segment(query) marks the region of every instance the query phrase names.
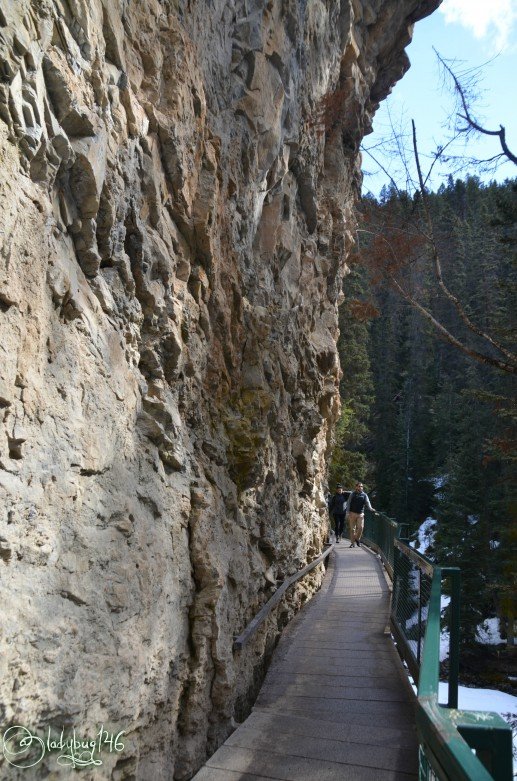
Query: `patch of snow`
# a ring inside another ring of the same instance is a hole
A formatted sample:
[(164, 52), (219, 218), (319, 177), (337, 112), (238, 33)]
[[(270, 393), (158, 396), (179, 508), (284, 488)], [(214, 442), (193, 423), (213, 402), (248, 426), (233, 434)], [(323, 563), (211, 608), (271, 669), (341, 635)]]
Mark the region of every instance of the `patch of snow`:
[(476, 525), (479, 521), (479, 515), (468, 515), (467, 520), (470, 525)]
[[(440, 636), (440, 662), (444, 661), (449, 657), (450, 634), (448, 630), (442, 629)], [(441, 594), (441, 615), (443, 616), (445, 610), (448, 606), (450, 604), (451, 598), (449, 595)]]
[(412, 652), (415, 659), (416, 660), (417, 659), (418, 649), (418, 642), (415, 640), (411, 640), (406, 638), (406, 641)]
[(408, 575), (408, 585), (409, 591), (408, 596), (412, 596), (416, 598), (418, 596), (419, 588), (419, 572), (417, 567), (413, 566)]
[(491, 550), (493, 550), (497, 549), (500, 545), (501, 544), (500, 541), (496, 540), (490, 540), (489, 542), (489, 546)]
[(411, 546), (417, 551), (425, 555), (426, 550), (434, 543), (434, 539), (436, 532), (437, 520), (428, 516), (420, 526), (417, 532), (417, 538), (411, 542)]
[(449, 477), (449, 475), (441, 475), (443, 476), (439, 476), (432, 478), (430, 478), (429, 481), (435, 488), (435, 489), (439, 489), (444, 487), (448, 481)]
[[(460, 685), (458, 688), (458, 709), (491, 712), (495, 712), (501, 715), (510, 713), (517, 715), (517, 697), (497, 690), (465, 687)], [(439, 682), (439, 704), (446, 704), (448, 699), (448, 684), (445, 682)]]
[(449, 631), (443, 630), (440, 635), (440, 662), (445, 661), (449, 655), (450, 635)]
[[(418, 625), (418, 610), (408, 619), (407, 619), (405, 623), (406, 629), (408, 629), (414, 626)], [(425, 628), (425, 622), (427, 621), (428, 611), (428, 606), (422, 606), (421, 617), (421, 621)]]
[[(458, 709), (497, 713), (513, 727), (513, 741), (514, 773), (517, 772), (517, 733), (515, 726), (517, 719), (517, 697), (497, 690), (471, 688), (458, 686)], [(439, 703), (446, 704), (448, 699), (448, 684), (444, 682), (439, 682)]]
[(487, 619), (477, 626), (476, 637), (477, 642), (490, 645), (496, 645), (506, 642), (500, 637), (499, 626), (499, 619), (496, 617)]
[[(497, 690), (471, 688), (462, 686), (458, 686), (458, 708), (464, 710), (482, 711), (488, 713), (497, 713), (503, 718), (513, 727), (517, 716), (517, 697), (511, 695)], [(448, 683), (440, 681), (438, 699), (440, 704), (446, 704), (448, 700)], [(414, 681), (408, 673), (409, 680), (416, 695), (417, 693), (417, 687)], [(514, 747), (517, 739), (514, 734)]]

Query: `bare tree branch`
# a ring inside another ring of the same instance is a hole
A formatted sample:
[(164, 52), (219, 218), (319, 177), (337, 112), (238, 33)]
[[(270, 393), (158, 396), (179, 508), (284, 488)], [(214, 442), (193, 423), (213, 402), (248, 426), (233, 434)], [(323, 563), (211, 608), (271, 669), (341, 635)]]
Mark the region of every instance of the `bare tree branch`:
[(452, 293), (447, 286), (443, 278), (441, 263), (434, 234), (434, 229), (432, 220), (418, 151), (415, 122), (412, 119), (413, 147), (421, 194), (425, 218), (427, 224), (430, 241), (430, 247), (436, 276), (438, 284), (443, 293), (446, 297), (453, 305), (468, 329), (487, 342), (495, 349), (503, 355), (509, 361), (517, 366), (517, 356), (515, 355), (479, 327), (471, 320), (457, 296)]
[[(431, 312), (403, 287), (389, 267), (385, 266), (384, 271), (387, 280), (401, 296), (429, 322), (430, 322), (443, 339), (466, 355), (482, 363), (496, 368), (510, 374), (517, 374), (517, 357), (509, 351), (501, 350), (508, 360), (506, 361), (478, 351), (465, 344), (456, 337), (440, 322), (434, 316)], [(396, 253), (392, 245), (384, 235), (371, 231), (360, 229), (358, 233), (368, 233), (381, 239), (396, 265), (397, 261)], [(491, 338), (475, 326), (471, 330), (492, 342)], [(438, 258), (438, 266), (440, 266)]]
[[(431, 156), (431, 162), (425, 176), (422, 167), (422, 157), (418, 148), (415, 123), (412, 119), (412, 142), (414, 162), (417, 176), (415, 182), (411, 174), (404, 134), (395, 129), (388, 104), (388, 113), (394, 145), (393, 152), (401, 163), (405, 173), (407, 190), (416, 194), (413, 200), (413, 211), (421, 204), (423, 220), (413, 220), (415, 231), (408, 230), (407, 224), (402, 230), (390, 224), (387, 235), (393, 235), (393, 246), (383, 234), (374, 234), (389, 247), (391, 260), (384, 260), (384, 275), (399, 294), (428, 320), (445, 340), (462, 352), (478, 361), (512, 374), (517, 373), (517, 355), (497, 339), (474, 322), (460, 299), (450, 289), (444, 280), (442, 264), (434, 229), (430, 198), (426, 187), (437, 163), (459, 161), (464, 169), (466, 158), (472, 165), (495, 165), (504, 158), (517, 165), (517, 158), (509, 148), (506, 139), (505, 128), (501, 125), (499, 130), (488, 130), (472, 116), (470, 105), (473, 98), (469, 91), (476, 88), (476, 80), (470, 75), (470, 81), (461, 80), (439, 53), (434, 50), (447, 76), (451, 77), (461, 106), (456, 114), (466, 123), (466, 127), (457, 127), (453, 136), (444, 145), (438, 146)], [(430, 253), (434, 274), (439, 291), (452, 306), (460, 320), (470, 333), (486, 344), (487, 352), (469, 346), (468, 336), (460, 340), (422, 304), (401, 282), (400, 273), (403, 268), (409, 269), (418, 263), (414, 252), (415, 246), (404, 246), (403, 238), (397, 237), (398, 232), (410, 237), (424, 239)], [(457, 139), (459, 134), (473, 131), (499, 138), (502, 151), (483, 161), (446, 154), (447, 150)], [(389, 179), (400, 200), (403, 194), (394, 178), (380, 160), (371, 152), (373, 148), (364, 150)]]
[(389, 103), (387, 103), (387, 111), (393, 137), (395, 141), (399, 158), (402, 161), (406, 177), (406, 187), (408, 190), (411, 185), (414, 189), (414, 184), (406, 157), (406, 149), (401, 143), (401, 139), (402, 133), (397, 133), (395, 130)]
[[(469, 127), (484, 135), (498, 137), (504, 156), (517, 166), (517, 156), (509, 149), (506, 139), (506, 131), (504, 126), (500, 125), (498, 130), (489, 130), (478, 123), (473, 117), (470, 110), (469, 104), (465, 90), (459, 79), (446, 61), (435, 49), (436, 55), (442, 66), (452, 79), (454, 84), (455, 90), (459, 97), (463, 108), (464, 113), (459, 115), (462, 119), (466, 121)], [(466, 132), (469, 128), (464, 128), (461, 132)]]
[(363, 151), (374, 161), (388, 178), (390, 182), (399, 196), (400, 196), (400, 191), (395, 181), (389, 173), (383, 164), (373, 155), (369, 149), (363, 147)]
[(480, 362), (497, 368), (507, 373), (513, 374), (517, 374), (517, 363), (509, 363), (479, 352), (465, 345), (450, 333), (425, 307), (406, 291), (394, 277), (390, 275), (390, 281), (401, 296), (424, 316), (428, 320), (447, 342), (468, 356)]
[(438, 147), (436, 151), (433, 156), (434, 158), (432, 163), (428, 171), (424, 181), (424, 187), (429, 180), (435, 165), (438, 161), (444, 161), (444, 153), (447, 148), (452, 144), (453, 144), (456, 139), (453, 137), (443, 146)]

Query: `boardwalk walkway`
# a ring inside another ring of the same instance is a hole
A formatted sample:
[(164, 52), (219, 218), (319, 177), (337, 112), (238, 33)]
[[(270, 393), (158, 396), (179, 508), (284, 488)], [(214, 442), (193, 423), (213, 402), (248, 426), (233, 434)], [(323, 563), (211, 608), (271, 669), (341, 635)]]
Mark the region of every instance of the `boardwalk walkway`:
[(346, 540), (336, 545), (322, 590), (294, 619), (284, 633), (252, 713), (227, 740), (196, 775), (194, 781), (265, 781), (270, 778), (291, 781), (408, 781), (417, 778), (417, 743), (411, 696), (390, 638), (384, 631), (388, 621), (389, 590), (376, 556), (363, 548), (350, 549)]

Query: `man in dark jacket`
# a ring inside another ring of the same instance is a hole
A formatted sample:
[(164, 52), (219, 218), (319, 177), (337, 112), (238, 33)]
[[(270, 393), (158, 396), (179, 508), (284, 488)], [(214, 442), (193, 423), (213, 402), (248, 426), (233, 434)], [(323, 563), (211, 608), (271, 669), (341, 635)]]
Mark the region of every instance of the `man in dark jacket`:
[(344, 531), (344, 526), (346, 511), (346, 504), (350, 494), (350, 492), (344, 492), (341, 484), (338, 484), (336, 488), (336, 493), (332, 497), (329, 504), (329, 510), (333, 515), (335, 523), (335, 529), (336, 543), (340, 541)]
[(354, 491), (350, 493), (345, 509), (348, 517), (349, 531), (351, 543), (350, 547), (357, 546), (359, 548), (364, 526), (364, 509), (366, 507), (373, 512), (377, 512), (371, 505), (368, 495), (364, 492), (362, 483), (358, 482), (355, 487)]

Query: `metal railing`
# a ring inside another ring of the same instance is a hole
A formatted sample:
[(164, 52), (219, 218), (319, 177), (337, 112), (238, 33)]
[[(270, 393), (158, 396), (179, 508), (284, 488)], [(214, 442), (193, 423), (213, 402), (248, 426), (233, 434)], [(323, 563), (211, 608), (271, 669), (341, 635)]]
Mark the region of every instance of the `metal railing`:
[[(418, 687), (416, 718), (419, 741), (419, 781), (512, 781), (512, 728), (496, 713), (458, 710), (459, 631), (460, 569), (455, 567), (439, 567), (409, 546), (405, 527), (382, 515), (378, 516), (369, 513), (365, 521), (364, 541), (380, 554), (393, 581), (393, 588), (390, 618), (391, 629), (399, 651)], [(442, 588), (445, 579), (448, 583), (450, 594), (448, 699), (447, 706), (439, 704), (440, 648), (441, 631)]]
[(398, 534), (399, 526), (393, 519), (382, 513), (375, 514), (368, 512), (365, 515), (365, 520), (363, 538), (368, 540), (369, 544), (380, 556), (384, 565), (393, 580), (394, 553), (395, 547), (394, 542)]
[[(428, 623), (430, 598), (433, 577), (438, 568), (426, 557), (410, 547), (407, 540), (397, 539), (394, 541), (395, 551), (395, 573), (391, 611), (391, 624), (393, 633), (413, 678), (417, 684), (419, 679), (426, 628)], [(449, 578), (451, 591), (450, 607), (449, 636), (448, 706), (457, 708), (458, 700), (459, 649), (459, 622), (460, 570), (456, 567), (440, 568), (441, 575)], [(441, 597), (440, 599), (439, 620), (441, 616)]]
[[(497, 714), (493, 713), (459, 710), (455, 707), (440, 705), (438, 697), (439, 680), (440, 624), (442, 580), (447, 568), (435, 567), (433, 574), (423, 655), (420, 669), (416, 720), (420, 746), (420, 781), (432, 781), (436, 778), (454, 781), (512, 781), (512, 728)], [(449, 680), (449, 702), (451, 699), (451, 686)], [(454, 598), (454, 593), (451, 597), (451, 606)]]

